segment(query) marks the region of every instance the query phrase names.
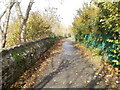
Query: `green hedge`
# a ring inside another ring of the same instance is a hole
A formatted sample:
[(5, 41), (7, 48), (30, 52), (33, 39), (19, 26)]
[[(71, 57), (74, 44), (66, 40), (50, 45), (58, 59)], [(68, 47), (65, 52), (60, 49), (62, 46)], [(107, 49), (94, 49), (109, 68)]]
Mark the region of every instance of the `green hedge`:
[(84, 45), (88, 48), (92, 50), (92, 49), (97, 48), (101, 51), (100, 52), (99, 55), (104, 56), (106, 53), (108, 58), (108, 59), (113, 66), (120, 67), (120, 58), (119, 60), (120, 56), (120, 50), (118, 50), (119, 48), (119, 43), (112, 42), (108, 41), (113, 38), (112, 35), (100, 34), (85, 34), (84, 36), (84, 40), (83, 38), (82, 43), (84, 43)]

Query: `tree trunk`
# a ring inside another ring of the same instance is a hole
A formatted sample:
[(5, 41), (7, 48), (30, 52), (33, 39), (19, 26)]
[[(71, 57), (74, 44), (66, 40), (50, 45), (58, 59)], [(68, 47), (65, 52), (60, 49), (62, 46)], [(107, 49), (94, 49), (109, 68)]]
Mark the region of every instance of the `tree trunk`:
[(25, 17), (24, 18), (20, 8), (20, 2), (16, 2), (16, 8), (17, 14), (19, 18), (20, 25), (20, 29), (21, 33), (20, 38), (21, 42), (25, 42), (26, 40), (26, 23), (28, 19), (29, 15), (29, 13), (34, 2), (31, 2), (30, 0), (28, 7), (26, 11)]
[[(5, 14), (6, 13), (5, 21), (2, 29), (2, 25), (0, 25), (0, 49), (5, 47), (6, 42), (6, 38), (8, 27), (9, 21), (11, 10), (13, 6), (15, 3), (16, 2), (10, 2), (6, 10), (7, 11), (2, 12)], [(1, 16), (0, 20), (2, 18)], [(3, 15), (2, 14), (2, 16), (3, 16)]]
[(21, 30), (21, 33), (20, 38), (21, 42), (26, 42), (26, 22), (23, 21), (23, 24), (22, 22), (20, 26)]
[(1, 27), (0, 28), (0, 49), (3, 48), (4, 44), (3, 46), (4, 41), (5, 41), (3, 37), (3, 33)]

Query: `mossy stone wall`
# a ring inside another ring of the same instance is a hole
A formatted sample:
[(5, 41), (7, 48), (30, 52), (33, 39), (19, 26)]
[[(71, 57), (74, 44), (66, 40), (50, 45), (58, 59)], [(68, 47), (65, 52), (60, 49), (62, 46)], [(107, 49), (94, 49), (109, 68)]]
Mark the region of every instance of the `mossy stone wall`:
[(19, 77), (20, 76), (29, 68), (33, 65), (34, 65), (35, 62), (40, 59), (40, 56), (50, 48), (57, 40), (58, 39), (52, 38), (45, 38), (43, 39), (31, 42), (29, 42), (21, 44), (5, 49), (1, 50), (0, 53), (1, 57), (0, 55), (0, 62), (2, 62), (2, 87), (5, 88), (9, 87), (10, 85), (16, 81)]

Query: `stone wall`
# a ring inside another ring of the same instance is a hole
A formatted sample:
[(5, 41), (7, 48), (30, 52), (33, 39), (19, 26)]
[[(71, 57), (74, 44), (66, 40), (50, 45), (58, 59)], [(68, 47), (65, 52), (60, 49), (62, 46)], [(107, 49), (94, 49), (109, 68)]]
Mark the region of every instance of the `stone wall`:
[(1, 50), (0, 53), (1, 57), (0, 58), (0, 62), (2, 62), (2, 88), (6, 88), (8, 87), (18, 79), (25, 71), (26, 70), (32, 66), (36, 61), (40, 59), (41, 54), (42, 54), (48, 50), (57, 40), (57, 39), (50, 38), (46, 38), (44, 39), (38, 40), (33, 42), (29, 42), (21, 44), (5, 49)]

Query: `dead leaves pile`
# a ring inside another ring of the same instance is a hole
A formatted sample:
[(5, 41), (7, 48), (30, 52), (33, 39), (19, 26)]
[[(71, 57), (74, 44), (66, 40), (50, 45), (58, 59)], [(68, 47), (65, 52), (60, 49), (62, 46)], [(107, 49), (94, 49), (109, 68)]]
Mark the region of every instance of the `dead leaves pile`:
[(82, 58), (86, 58), (87, 56), (91, 56), (92, 54), (89, 49), (88, 51), (87, 48), (85, 46), (81, 45), (78, 43), (75, 44), (75, 45), (77, 49), (78, 49), (81, 54)]
[[(119, 89), (120, 87), (120, 70), (119, 69), (114, 67), (111, 65), (107, 63), (102, 63), (103, 65), (103, 67), (101, 71), (95, 74), (97, 75), (94, 76), (98, 76), (96, 78), (96, 80), (98, 80), (98, 82), (96, 82), (96, 85), (100, 88), (112, 88)], [(92, 51), (86, 49), (85, 46), (79, 44), (75, 44), (75, 45), (79, 50), (82, 56), (82, 58), (83, 58), (87, 57), (92, 58)], [(94, 62), (93, 58), (92, 60), (92, 64)], [(99, 63), (98, 61), (97, 65)], [(95, 55), (94, 58), (96, 57)], [(103, 86), (105, 87), (100, 87)]]
[(102, 72), (97, 73), (98, 75), (96, 79), (99, 81), (96, 82), (96, 86), (100, 88), (109, 88), (113, 89), (111, 88), (118, 89), (120, 88), (120, 70), (117, 68), (113, 67), (113, 66), (108, 64), (104, 64), (104, 66), (102, 70), (100, 71)]

